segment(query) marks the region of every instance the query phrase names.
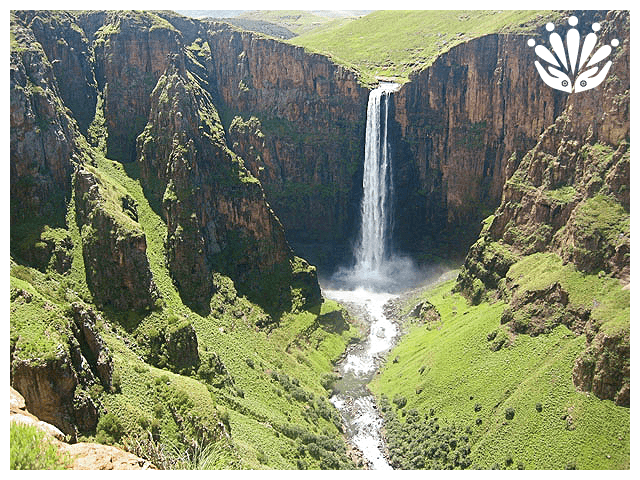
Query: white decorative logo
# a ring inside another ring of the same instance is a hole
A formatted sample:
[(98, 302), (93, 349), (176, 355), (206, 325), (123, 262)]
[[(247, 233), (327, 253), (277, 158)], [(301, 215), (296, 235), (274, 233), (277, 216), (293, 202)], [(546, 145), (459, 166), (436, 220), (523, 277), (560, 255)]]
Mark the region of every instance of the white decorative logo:
[[(538, 60), (534, 61), (536, 68), (542, 80), (552, 88), (570, 93), (585, 91), (596, 87), (604, 81), (612, 63), (611, 59), (601, 66), (597, 65), (610, 56), (613, 47), (617, 47), (620, 41), (613, 39), (610, 45), (603, 45), (591, 55), (597, 42), (597, 36), (594, 32), (599, 31), (601, 27), (599, 23), (592, 23), (592, 32), (588, 34), (580, 46), (580, 34), (576, 28), (571, 28), (566, 35), (566, 47), (560, 35), (554, 31), (555, 25), (549, 22), (546, 26), (547, 31), (552, 32), (548, 38), (554, 53), (541, 44), (537, 45), (534, 39), (528, 39), (528, 45), (535, 48), (535, 52), (540, 59), (546, 62), (546, 70)], [(575, 27), (578, 23), (577, 17), (571, 16), (568, 21), (570, 26)]]

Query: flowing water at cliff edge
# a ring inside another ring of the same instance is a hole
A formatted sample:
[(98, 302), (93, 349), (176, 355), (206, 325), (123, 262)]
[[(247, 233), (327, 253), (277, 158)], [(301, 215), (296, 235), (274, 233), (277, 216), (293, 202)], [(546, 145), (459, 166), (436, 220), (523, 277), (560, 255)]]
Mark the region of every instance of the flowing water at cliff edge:
[(342, 378), (335, 384), (335, 393), (330, 400), (341, 411), (349, 441), (360, 450), (372, 469), (391, 469), (384, 455), (384, 447), (381, 435), (382, 419), (377, 410), (374, 397), (367, 388), (385, 355), (391, 348), (399, 332), (398, 327), (384, 314), (384, 305), (402, 291), (416, 285), (421, 277), (409, 259), (390, 255), (392, 203), (392, 167), (387, 136), (387, 121), (390, 96), (400, 85), (385, 83), (371, 92), (368, 100), (360, 236), (359, 241), (354, 251), (355, 263), (353, 267), (340, 269), (323, 285), (323, 296), (343, 303), (369, 325), (369, 334), (364, 341), (350, 348), (338, 366)]

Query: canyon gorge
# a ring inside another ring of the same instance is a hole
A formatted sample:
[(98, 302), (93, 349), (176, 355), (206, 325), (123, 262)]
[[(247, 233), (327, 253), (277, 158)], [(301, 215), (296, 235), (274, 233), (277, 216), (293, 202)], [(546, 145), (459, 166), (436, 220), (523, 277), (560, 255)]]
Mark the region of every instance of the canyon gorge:
[[(599, 11), (536, 13), (509, 28), (470, 33), (395, 84), (383, 76), (374, 85), (355, 63), (213, 19), (195, 19), (167, 11), (16, 11), (11, 11), (10, 110), (10, 358), (11, 385), (23, 398), (28, 411), (59, 429), (69, 442), (113, 443), (162, 469), (198, 459), (204, 445), (216, 445), (216, 468), (339, 469), (384, 466), (396, 468), (491, 468), (491, 441), (461, 431), (501, 424), (462, 416), (456, 432), (452, 412), (438, 413), (447, 445), (447, 452), (429, 456), (427, 447), (409, 451), (397, 446), (393, 429), (433, 419), (416, 378), (437, 367), (403, 362), (419, 327), (437, 333), (469, 313), (468, 319), (492, 311), (491, 341), (483, 330), (483, 350), (505, 356), (524, 342), (561, 335), (573, 341), (562, 378), (595, 409), (606, 407), (619, 427), (608, 446), (622, 444), (611, 468), (629, 468), (630, 348), (630, 23), (628, 11)], [(548, 36), (548, 22), (564, 26), (573, 14), (583, 34), (597, 22), (602, 43), (618, 39), (607, 80), (594, 91), (569, 94), (547, 87), (533, 66), (537, 56), (526, 40)], [(358, 345), (374, 342), (380, 324), (390, 333), (366, 374), (373, 387), (362, 396), (387, 430), (388, 448), (377, 449), (377, 461), (362, 456), (336, 406), (343, 408), (342, 391)], [(386, 166), (367, 167), (372, 115), (378, 112), (379, 158)], [(419, 297), (412, 289), (447, 278), (455, 277), (437, 297)], [(381, 290), (353, 301), (343, 292), (371, 286), (373, 273), (383, 277)], [(538, 464), (532, 453), (526, 468), (565, 468), (565, 459)], [(406, 381), (399, 387), (387, 376), (396, 369)], [(411, 277), (398, 288), (389, 286), (396, 274)], [(605, 468), (580, 458), (578, 468)], [(353, 280), (366, 269), (370, 282)], [(554, 404), (573, 410), (564, 396)], [(375, 328), (362, 319), (377, 314)], [(392, 259), (406, 262), (385, 271)], [(589, 429), (601, 425), (589, 416)]]

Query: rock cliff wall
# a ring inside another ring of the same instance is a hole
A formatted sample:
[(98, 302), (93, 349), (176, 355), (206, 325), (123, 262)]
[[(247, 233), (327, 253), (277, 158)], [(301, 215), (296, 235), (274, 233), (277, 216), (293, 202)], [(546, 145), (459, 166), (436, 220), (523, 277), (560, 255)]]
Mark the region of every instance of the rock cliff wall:
[[(42, 224), (64, 228), (66, 205), (71, 196), (71, 181), (74, 168), (91, 157), (82, 135), (109, 158), (123, 162), (140, 161), (144, 187), (154, 208), (163, 209), (169, 230), (166, 246), (171, 272), (189, 304), (206, 310), (213, 288), (211, 273), (220, 270), (230, 275), (243, 288), (286, 308), (289, 284), (293, 281), (295, 261), (281, 225), (267, 204), (261, 185), (243, 165), (243, 160), (227, 147), (224, 133), (210, 91), (216, 86), (208, 79), (212, 64), (200, 37), (206, 37), (204, 25), (166, 12), (137, 12), (121, 11), (72, 13), (40, 11), (23, 11), (14, 13), (12, 60), (12, 135), (11, 146), (12, 220), (17, 235), (23, 233), (17, 222), (35, 212), (44, 217)], [(83, 247), (89, 287), (98, 303), (121, 309), (150, 308), (157, 296), (146, 257), (145, 235), (136, 223), (135, 202), (108, 186), (86, 167), (76, 177), (76, 210), (78, 223), (83, 229)], [(11, 250), (32, 264), (46, 266), (52, 254), (63, 248), (38, 231), (28, 233), (29, 242), (17, 241)], [(309, 266), (308, 301), (320, 299), (315, 274)], [(106, 195), (97, 191), (102, 186), (111, 192)], [(47, 246), (36, 251), (34, 244)], [(193, 44), (204, 48), (198, 52)]]
[[(491, 289), (500, 288), (500, 280), (506, 278), (506, 290), (500, 290), (508, 301), (518, 286), (517, 279), (510, 279), (507, 274), (510, 266), (520, 258), (536, 253), (552, 252), (583, 273), (618, 279), (622, 288), (629, 288), (630, 266), (630, 155), (629, 100), (630, 96), (629, 63), (629, 12), (608, 12), (599, 36), (605, 45), (615, 38), (621, 43), (612, 56), (613, 64), (605, 82), (594, 90), (569, 95), (561, 113), (543, 132), (535, 146), (520, 159), (509, 160), (506, 166), (506, 178), (499, 207), (485, 224), (480, 240), (471, 247), (458, 280), (458, 288), (473, 297), (479, 285)], [(594, 392), (598, 397), (611, 399), (622, 405), (629, 405), (629, 325), (623, 309), (615, 318), (623, 318), (615, 327), (611, 326), (612, 316), (595, 313), (599, 303), (594, 300), (584, 311), (563, 313), (566, 318), (579, 318), (577, 332), (587, 334), (588, 348), (576, 361), (573, 378), (576, 387)], [(515, 298), (511, 302), (515, 310), (521, 308)], [(496, 249), (497, 242), (503, 246)]]
[(415, 243), (416, 225), (422, 237), (432, 243), (443, 240), (450, 245), (446, 237), (462, 233), (458, 248), (465, 246), (479, 231), (479, 220), (486, 216), (498, 205), (505, 180), (507, 163), (510, 158), (520, 158), (535, 145), (538, 137), (560, 113), (566, 101), (566, 95), (545, 86), (532, 66), (535, 55), (522, 35), (497, 34), (485, 36), (455, 47), (437, 59), (429, 68), (412, 76), (410, 80), (395, 96), (395, 118), (399, 126), (399, 136), (396, 140), (396, 158), (403, 159), (396, 183), (396, 190), (399, 194), (396, 211), (403, 212), (396, 224), (400, 245), (408, 250), (427, 246)]
[(104, 98), (104, 113), (107, 131), (107, 157), (126, 162), (134, 161), (136, 152), (136, 138), (142, 131), (147, 121), (150, 109), (150, 95), (159, 79), (168, 65), (170, 55), (181, 51), (181, 34), (163, 19), (153, 14), (140, 14), (133, 12), (108, 13), (102, 26), (95, 32), (93, 44), (96, 61), (96, 77)]
[(213, 290), (212, 271), (221, 271), (230, 275), (238, 284), (265, 297), (275, 294), (282, 286), (270, 285), (263, 280), (278, 270), (289, 271), (292, 253), (286, 241), (282, 226), (267, 204), (261, 185), (245, 168), (241, 159), (227, 147), (223, 130), (216, 110), (209, 95), (187, 71), (182, 57), (175, 55), (173, 62), (160, 79), (151, 96), (151, 110), (148, 123), (138, 141), (138, 154), (143, 180), (156, 201), (161, 202), (168, 228), (167, 255), (175, 279), (187, 303), (206, 310)]
[(137, 222), (138, 218), (135, 202), (131, 197), (118, 191), (115, 186), (102, 179), (88, 167), (77, 169), (74, 183), (76, 216), (82, 239), (82, 247), (87, 283), (93, 295), (93, 299), (99, 307), (108, 306), (120, 310), (138, 310), (149, 309), (159, 297), (146, 254), (146, 238), (143, 230)]
[(36, 221), (40, 217), (49, 217), (51, 225), (59, 226), (64, 223), (64, 216), (57, 213), (65, 210), (65, 204), (70, 197), (72, 172), (80, 156), (80, 148), (76, 140), (78, 134), (76, 122), (71, 118), (61, 98), (54, 68), (41, 44), (37, 41), (32, 31), (20, 18), (13, 16), (11, 27), (12, 44), (10, 70), (10, 175), (11, 227), (19, 223)]
[[(324, 56), (308, 53), (304, 49), (236, 30), (227, 25), (214, 23), (209, 26), (206, 39), (211, 51), (210, 77), (213, 91), (222, 111), (225, 125), (229, 134), (230, 146), (244, 158), (253, 175), (261, 181), (270, 202), (284, 226), (290, 242), (308, 244), (300, 253), (317, 253), (317, 245), (342, 244), (356, 231), (361, 193), (365, 122), (368, 90), (360, 86), (355, 73), (333, 63)], [(329, 247), (328, 256), (337, 253)]]

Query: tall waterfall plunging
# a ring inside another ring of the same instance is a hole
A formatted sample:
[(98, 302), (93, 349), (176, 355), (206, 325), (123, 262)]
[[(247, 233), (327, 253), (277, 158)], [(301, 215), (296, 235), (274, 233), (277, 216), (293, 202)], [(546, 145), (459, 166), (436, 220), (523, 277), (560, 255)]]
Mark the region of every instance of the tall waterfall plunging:
[(393, 345), (400, 332), (397, 326), (385, 313), (385, 304), (399, 293), (424, 282), (433, 273), (418, 270), (410, 259), (393, 253), (392, 230), (393, 178), (390, 139), (390, 107), (392, 94), (400, 85), (385, 83), (371, 92), (368, 100), (363, 183), (363, 197), (361, 207), (361, 223), (358, 240), (354, 249), (355, 264), (347, 268), (341, 268), (322, 286), (323, 296), (341, 302), (369, 325), (368, 337), (358, 344), (351, 345), (337, 367), (342, 377), (335, 383), (331, 401), (341, 412), (349, 441), (359, 449), (372, 469), (391, 469), (384, 454), (386, 449), (381, 432), (383, 420), (376, 406), (374, 397), (368, 387), (384, 357)]
[(367, 118), (364, 155), (363, 190), (359, 236), (354, 249), (355, 264), (351, 267), (339, 269), (332, 278), (332, 283), (343, 288), (355, 288), (360, 287), (373, 292), (395, 292), (403, 290), (419, 276), (411, 259), (394, 254), (392, 247), (393, 203), (393, 166), (390, 142), (390, 106), (392, 95), (401, 85), (393, 83), (384, 83), (370, 92), (367, 109)]
[(363, 181), (363, 198), (361, 206), (361, 222), (360, 241), (356, 251), (356, 264), (355, 269), (362, 274), (371, 276), (379, 273), (388, 255), (387, 245), (390, 228), (390, 212), (392, 189), (392, 167), (389, 153), (388, 134), (389, 97), (391, 92), (395, 90), (397, 84), (383, 84), (370, 93), (367, 110), (367, 119), (365, 143), (365, 155)]

